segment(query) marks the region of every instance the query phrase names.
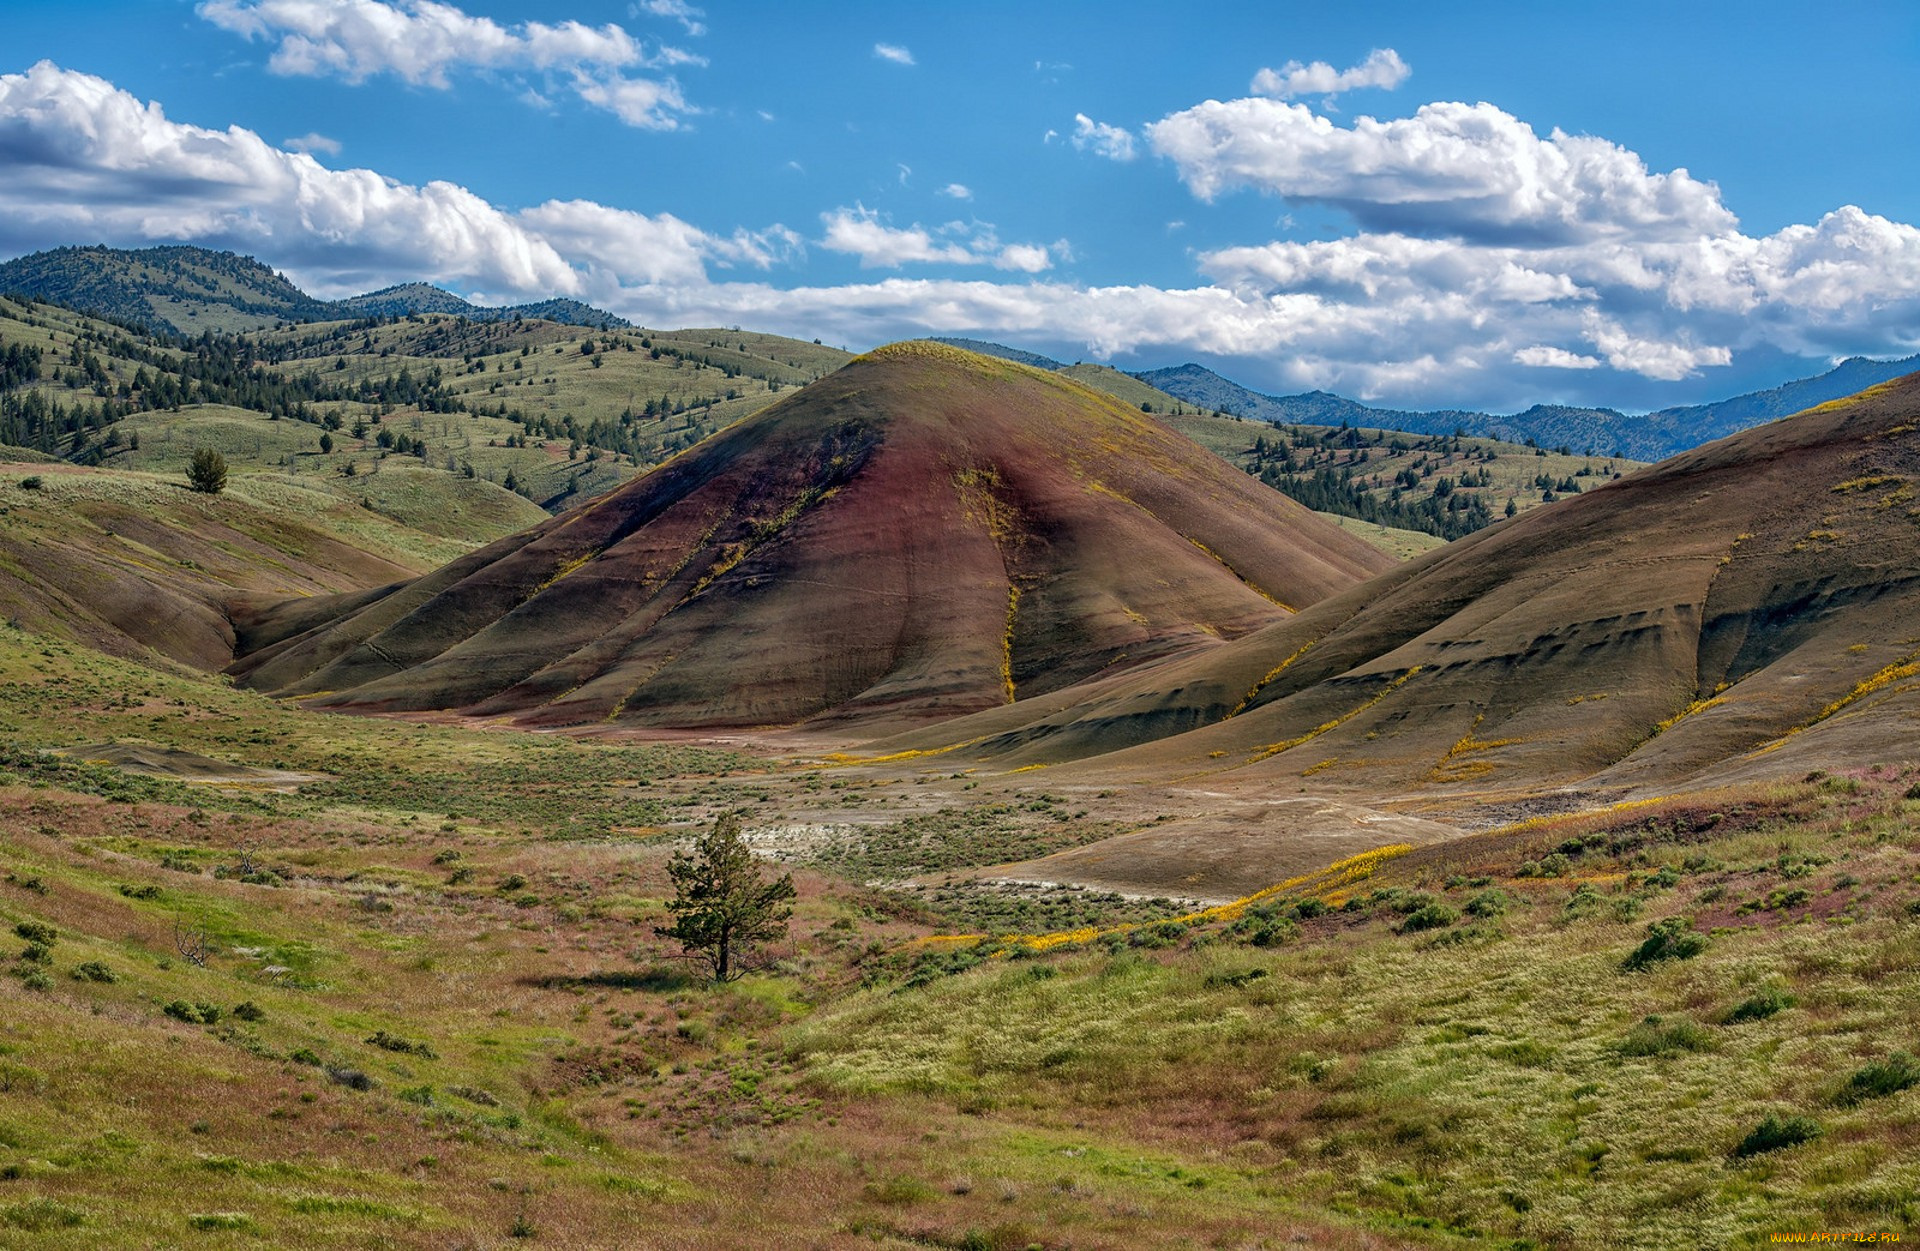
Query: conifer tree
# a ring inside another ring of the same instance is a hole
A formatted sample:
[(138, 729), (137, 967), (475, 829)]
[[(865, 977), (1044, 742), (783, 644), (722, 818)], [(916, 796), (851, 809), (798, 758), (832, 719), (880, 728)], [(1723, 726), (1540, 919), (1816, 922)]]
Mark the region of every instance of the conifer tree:
[(672, 926), (656, 927), (656, 934), (679, 941), (685, 953), (708, 963), (716, 982), (732, 981), (757, 966), (750, 963), (754, 949), (786, 935), (795, 890), (790, 872), (772, 881), (765, 880), (741, 835), (738, 814), (721, 815), (710, 832), (697, 837), (691, 852), (676, 852), (668, 867), (676, 892), (666, 906), (676, 916)]

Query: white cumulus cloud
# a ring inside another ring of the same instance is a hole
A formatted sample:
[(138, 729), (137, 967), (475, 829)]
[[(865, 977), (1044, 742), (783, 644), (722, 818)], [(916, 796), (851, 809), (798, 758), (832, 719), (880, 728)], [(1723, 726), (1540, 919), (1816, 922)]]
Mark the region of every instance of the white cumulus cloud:
[(1492, 240), (1563, 240), (1626, 235), (1677, 239), (1730, 229), (1738, 223), (1712, 183), (1695, 180), (1685, 169), (1653, 174), (1637, 154), (1603, 139), (1554, 132), (1543, 140), (1529, 125), (1490, 104), (1433, 103), (1422, 106), (1413, 117), (1384, 121), (1362, 116), (1346, 128), (1304, 106), (1262, 98), (1206, 102), (1151, 124), (1145, 130), (1154, 151), (1172, 161), (1189, 188), (1204, 201), (1241, 187), (1343, 209), (1365, 228)]
[(571, 20), (555, 24), (530, 21), (508, 27), (434, 0), (201, 0), (195, 11), (213, 25), (243, 37), (275, 44), (267, 68), (279, 75), (341, 78), (353, 84), (381, 74), (393, 74), (414, 85), (445, 89), (451, 85), (449, 73), (460, 70), (557, 72), (569, 78), (582, 101), (611, 111), (630, 126), (673, 130), (691, 109), (673, 80), (629, 76), (628, 70), (706, 63), (702, 57), (670, 46), (649, 47), (615, 24), (593, 27)]
[(628, 8), (632, 17), (650, 16), (674, 19), (679, 21), (689, 36), (696, 37), (704, 35), (708, 29), (700, 19), (704, 16), (704, 11), (688, 4), (683, 0), (638, 0)]
[(1394, 49), (1374, 49), (1361, 64), (1340, 71), (1324, 60), (1305, 64), (1294, 59), (1277, 69), (1265, 68), (1257, 71), (1250, 89), (1257, 94), (1282, 99), (1289, 99), (1305, 95), (1329, 96), (1362, 88), (1394, 89), (1410, 77), (1411, 69)]
[(989, 265), (996, 268), (1031, 273), (1042, 272), (1053, 264), (1049, 249), (1043, 245), (1022, 244), (1002, 245), (990, 226), (953, 222), (931, 231), (917, 223), (909, 227), (889, 227), (876, 212), (858, 205), (821, 214), (825, 231), (819, 245), (827, 250), (857, 257), (862, 268), (897, 268), (905, 264)]
[(1605, 363), (1599, 357), (1579, 354), (1565, 349), (1548, 345), (1530, 345), (1514, 351), (1512, 358), (1516, 363), (1532, 367), (1582, 370), (1598, 368)]
[(342, 149), (340, 141), (316, 132), (309, 132), (308, 134), (284, 140), (282, 146), (292, 152), (311, 153), (318, 152), (336, 156)]
[(1135, 159), (1136, 151), (1134, 136), (1124, 128), (1096, 121), (1081, 112), (1075, 115), (1075, 130), (1071, 138), (1074, 147), (1117, 161), (1126, 162)]
[(910, 50), (903, 46), (885, 43), (876, 43), (873, 47), (874, 57), (905, 66), (914, 66), (916, 62)]
[(172, 121), (157, 103), (143, 103), (105, 80), (42, 62), (22, 74), (0, 75), (0, 160), (9, 176), (0, 182), (0, 250), (18, 251), (81, 239), (133, 246), (159, 242), (191, 242), (263, 254), (323, 295), (344, 295), (408, 279), (456, 283), (523, 296), (581, 295), (584, 275), (598, 264), (643, 281), (705, 282), (704, 262), (764, 265), (783, 250), (775, 236), (710, 236), (665, 213), (652, 217), (575, 204), (548, 204), (515, 215), (448, 181), (411, 186), (366, 169), (330, 170), (305, 153), (279, 149), (245, 128), (208, 129)]

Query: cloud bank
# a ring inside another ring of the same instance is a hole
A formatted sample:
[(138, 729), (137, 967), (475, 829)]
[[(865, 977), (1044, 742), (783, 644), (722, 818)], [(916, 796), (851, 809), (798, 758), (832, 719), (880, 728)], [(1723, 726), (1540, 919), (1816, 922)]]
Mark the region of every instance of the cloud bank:
[[(1263, 239), (1197, 252), (1194, 286), (1084, 285), (1054, 275), (1073, 258), (1066, 243), (1004, 243), (985, 222), (898, 225), (861, 205), (826, 209), (810, 235), (780, 225), (710, 230), (671, 215), (559, 198), (510, 212), (449, 181), (410, 185), (369, 170), (323, 166), (321, 135), (277, 148), (245, 128), (211, 129), (180, 123), (102, 79), (43, 62), (0, 83), (0, 254), (95, 240), (122, 246), (184, 241), (258, 254), (319, 295), (345, 295), (411, 279), (448, 284), (485, 303), (573, 295), (653, 326), (739, 324), (860, 346), (925, 332), (975, 334), (1157, 364), (1199, 357), (1271, 390), (1329, 389), (1390, 403), (1520, 405), (1542, 397), (1604, 401), (1626, 384), (1673, 381), (1724, 367), (1747, 351), (1807, 356), (1920, 352), (1920, 229), (1848, 206), (1763, 236), (1745, 235), (1715, 186), (1682, 170), (1651, 171), (1635, 153), (1597, 137), (1544, 135), (1489, 104), (1431, 103), (1400, 120), (1336, 123), (1302, 106), (1266, 97), (1198, 104), (1143, 130), (1160, 167), (1136, 163), (1128, 177), (1174, 176), (1194, 193), (1196, 210), (1230, 194), (1330, 205), (1352, 218), (1353, 233), (1328, 239)], [(849, 259), (884, 278), (829, 285), (804, 281), (810, 255)]]
[[(338, 77), (353, 84), (381, 74), (392, 74), (415, 86), (448, 89), (452, 72), (533, 70), (559, 75), (583, 102), (610, 112), (632, 127), (673, 130), (692, 109), (671, 77), (631, 77), (626, 70), (705, 63), (700, 56), (665, 45), (649, 47), (612, 23), (594, 29), (574, 20), (552, 25), (531, 21), (507, 27), (435, 0), (402, 0), (397, 5), (377, 0), (201, 0), (195, 10), (201, 18), (226, 31), (276, 45), (267, 67), (280, 76)], [(678, 18), (695, 34), (694, 10), (672, 0), (656, 0), (634, 11)]]
[(1306, 65), (1295, 59), (1277, 69), (1263, 68), (1254, 77), (1250, 88), (1257, 94), (1286, 100), (1306, 95), (1332, 96), (1348, 91), (1365, 88), (1394, 89), (1411, 75), (1411, 69), (1393, 49), (1374, 49), (1360, 65), (1338, 71), (1329, 63), (1319, 60)]

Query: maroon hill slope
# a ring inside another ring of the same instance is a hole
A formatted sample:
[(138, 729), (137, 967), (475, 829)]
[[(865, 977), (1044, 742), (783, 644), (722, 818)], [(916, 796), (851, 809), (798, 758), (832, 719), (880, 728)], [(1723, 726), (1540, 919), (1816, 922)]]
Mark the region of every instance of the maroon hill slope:
[(1390, 560), (1137, 412), (1061, 376), (937, 345), (913, 342), (875, 351), (604, 498), (371, 600), (292, 603), (245, 623), (236, 675), (256, 686), (339, 709), (454, 710), (535, 725), (770, 726), (809, 721), (907, 724), (976, 711), (1261, 628), (1391, 565)]
[(1230, 644), (899, 739), (885, 749), (963, 744), (962, 753), (1011, 765), (1094, 758), (1085, 767), (1256, 784), (1413, 797), (1562, 786), (1644, 788), (1914, 758), (1920, 703), (1920, 374), (1699, 448), (1595, 491), (1483, 531)]

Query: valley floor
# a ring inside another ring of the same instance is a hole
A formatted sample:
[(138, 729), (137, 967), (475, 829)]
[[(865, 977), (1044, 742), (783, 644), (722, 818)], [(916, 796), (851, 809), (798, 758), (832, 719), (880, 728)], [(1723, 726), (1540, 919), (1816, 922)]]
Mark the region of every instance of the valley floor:
[[(0, 1245), (452, 1247), (1638, 1247), (1767, 1245), (1776, 1232), (1907, 1233), (1920, 1191), (1920, 770), (1911, 762), (1529, 820), (1477, 834), (1379, 843), (1220, 907), (1131, 892), (975, 883), (988, 869), (1164, 827), (1159, 801), (1049, 791), (1043, 775), (860, 769), (687, 741), (636, 744), (308, 713), (188, 672), (118, 660), (0, 626), (0, 919), (9, 938), (0, 1021)], [(682, 836), (737, 808), (760, 847), (793, 865), (800, 895), (791, 933), (767, 968), (722, 988), (706, 984), (663, 937), (668, 857)], [(264, 772), (191, 783), (173, 752)]]

